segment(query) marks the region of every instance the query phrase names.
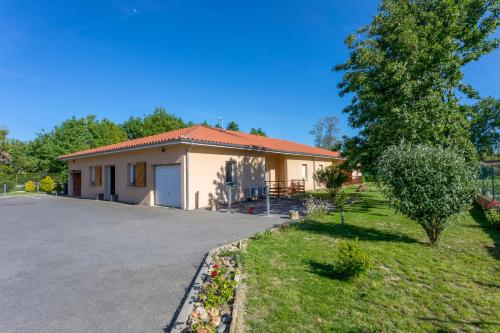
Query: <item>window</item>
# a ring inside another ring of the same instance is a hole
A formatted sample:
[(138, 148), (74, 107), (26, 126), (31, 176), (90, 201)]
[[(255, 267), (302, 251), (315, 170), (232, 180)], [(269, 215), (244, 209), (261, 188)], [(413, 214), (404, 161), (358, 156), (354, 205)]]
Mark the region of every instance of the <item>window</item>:
[(91, 186), (101, 186), (101, 181), (102, 167), (100, 166), (90, 166), (89, 169), (89, 182)]
[(318, 167), (319, 170), (322, 170), (323, 169), (323, 165), (321, 164), (319, 164)]
[(236, 161), (227, 161), (226, 164), (225, 173), (226, 171), (226, 184), (235, 184), (236, 182)]
[(146, 162), (135, 162), (137, 163), (132, 163), (128, 164), (128, 185), (130, 186), (141, 187), (145, 187), (146, 185)]
[(135, 185), (136, 169), (136, 165), (134, 164), (129, 164), (128, 166), (129, 172), (128, 170), (129, 176), (129, 185)]
[(302, 178), (307, 180), (308, 178), (308, 170), (307, 166), (308, 168), (307, 164), (302, 164)]

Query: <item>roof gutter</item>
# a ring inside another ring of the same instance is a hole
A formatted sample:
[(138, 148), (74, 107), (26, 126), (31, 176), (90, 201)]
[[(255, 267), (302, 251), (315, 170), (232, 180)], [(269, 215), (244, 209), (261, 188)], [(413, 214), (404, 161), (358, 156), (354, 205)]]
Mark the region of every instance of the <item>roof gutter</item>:
[(176, 144), (184, 144), (202, 146), (215, 147), (230, 148), (234, 149), (254, 151), (270, 153), (275, 153), (294, 156), (305, 156), (339, 160), (346, 160), (346, 158), (340, 157), (335, 157), (319, 154), (304, 153), (267, 149), (263, 148), (242, 146), (229, 144), (213, 143), (191, 140), (174, 140), (176, 141), (171, 141), (160, 143), (149, 144), (126, 148), (113, 150), (94, 153), (84, 154), (76, 156), (62, 157), (64, 156), (59, 157), (59, 160), (66, 161), (97, 156), (139, 150), (146, 148), (150, 148), (159, 147)]

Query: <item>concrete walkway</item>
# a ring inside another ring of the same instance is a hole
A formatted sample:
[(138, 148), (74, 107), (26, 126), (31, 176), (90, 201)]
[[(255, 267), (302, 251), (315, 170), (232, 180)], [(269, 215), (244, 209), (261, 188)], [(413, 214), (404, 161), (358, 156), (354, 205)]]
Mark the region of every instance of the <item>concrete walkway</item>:
[(243, 214), (227, 214), (202, 210), (188, 212), (180, 210), (47, 196), (43, 195), (32, 197), (16, 197), (0, 200), (0, 332), (162, 332), (169, 324), (204, 254), (211, 248), (246, 237), (284, 221), (279, 217), (270, 218)]

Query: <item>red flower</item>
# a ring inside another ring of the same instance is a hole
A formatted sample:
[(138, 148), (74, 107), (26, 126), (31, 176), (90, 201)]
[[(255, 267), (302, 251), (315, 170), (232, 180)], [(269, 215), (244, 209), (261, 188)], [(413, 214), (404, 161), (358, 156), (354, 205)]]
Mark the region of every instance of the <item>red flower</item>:
[(219, 274), (215, 271), (212, 271), (211, 274), (212, 277), (215, 277)]
[(218, 269), (219, 267), (219, 265), (218, 264), (214, 264), (213, 267), (213, 269)]

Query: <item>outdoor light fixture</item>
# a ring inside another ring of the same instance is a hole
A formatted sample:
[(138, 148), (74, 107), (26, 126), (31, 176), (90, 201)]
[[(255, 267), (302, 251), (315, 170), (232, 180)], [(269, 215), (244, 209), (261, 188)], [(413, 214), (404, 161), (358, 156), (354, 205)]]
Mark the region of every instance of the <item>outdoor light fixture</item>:
[(160, 149), (161, 152), (165, 152), (165, 148), (163, 147), (161, 148)]

